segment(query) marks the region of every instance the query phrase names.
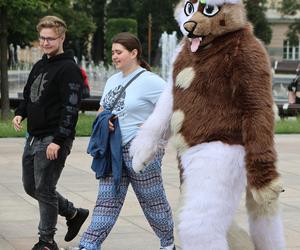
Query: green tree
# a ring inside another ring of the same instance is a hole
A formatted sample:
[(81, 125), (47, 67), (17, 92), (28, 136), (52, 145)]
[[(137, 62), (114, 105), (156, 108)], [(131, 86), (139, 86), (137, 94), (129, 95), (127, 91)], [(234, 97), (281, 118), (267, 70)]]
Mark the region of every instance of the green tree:
[(95, 0), (93, 1), (92, 2), (92, 10), (93, 21), (94, 21), (96, 25), (96, 29), (93, 35), (92, 40), (92, 59), (97, 65), (100, 61), (104, 61), (105, 59), (104, 49), (105, 45), (105, 26), (106, 10), (105, 12), (106, 6), (106, 0)]
[(247, 16), (250, 21), (253, 24), (254, 28), (254, 32), (257, 37), (262, 40), (265, 44), (269, 44), (271, 42), (272, 34), (272, 30), (266, 18), (265, 12), (267, 8), (266, 6), (267, 0), (244, 0), (244, 2), (247, 12)]
[(9, 102), (8, 74), (7, 56), (8, 52), (8, 42), (9, 34), (12, 34), (14, 29), (16, 36), (14, 37), (16, 40), (20, 39), (21, 41), (22, 34), (26, 37), (22, 40), (25, 41), (33, 35), (32, 31), (27, 33), (28, 29), (27, 29), (32, 23), (26, 19), (29, 15), (31, 20), (36, 16), (36, 10), (40, 8), (42, 4), (38, 1), (30, 0), (0, 0), (0, 57), (1, 65), (0, 63), (1, 85), (1, 120), (8, 120), (10, 111)]
[[(292, 15), (292, 16), (297, 14), (297, 11), (300, 11), (300, 3), (299, 1), (291, 0), (282, 0), (281, 5), (279, 9), (281, 12), (282, 13), (288, 15)], [(300, 27), (300, 18), (298, 18), (290, 25), (289, 30), (287, 35), (291, 44), (293, 45), (297, 45), (299, 43)]]
[(106, 51), (107, 61), (110, 65), (112, 61), (111, 58), (112, 53), (111, 52), (112, 45), (111, 41), (113, 37), (117, 34), (121, 32), (129, 32), (135, 35), (137, 35), (137, 23), (135, 19), (129, 18), (112, 18), (107, 21), (106, 44), (106, 47), (105, 45)]
[(137, 8), (138, 2), (140, 1), (136, 0), (111, 0), (107, 6), (107, 15), (108, 19), (111, 18), (136, 18)]
[(47, 2), (47, 4), (45, 4), (41, 14), (41, 16), (50, 15), (55, 15), (60, 17), (67, 23), (68, 29), (66, 40), (64, 45), (66, 49), (72, 49), (77, 57), (81, 60), (82, 55), (87, 56), (87, 48), (89, 40), (89, 36), (96, 30), (96, 26), (93, 20), (92, 16), (93, 8), (92, 4), (93, 0), (78, 0), (74, 1), (66, 0), (52, 0)]
[(1, 87), (1, 116), (3, 120), (7, 120), (10, 111), (9, 104), (8, 75), (7, 73), (8, 69), (7, 64), (8, 44), (12, 43), (16, 46), (17, 44), (22, 46), (29, 45), (31, 41), (36, 40), (37, 35), (36, 30), (36, 24), (41, 17), (47, 15), (56, 15), (64, 19), (68, 25), (68, 30), (66, 42), (65, 41), (66, 48), (71, 48), (80, 56), (84, 53), (85, 55), (89, 35), (93, 33), (96, 28), (91, 16), (92, 8), (92, 0), (23, 0), (0, 0), (0, 35)]
[(177, 0), (151, 0), (153, 1), (145, 0), (112, 0), (107, 7), (107, 18), (120, 18), (120, 17), (136, 19), (138, 24), (138, 36), (142, 44), (144, 57), (148, 59), (148, 29), (149, 25), (148, 21), (148, 17), (151, 13), (152, 20), (151, 31), (151, 53), (150, 58), (154, 58), (156, 54), (158, 47), (159, 40), (161, 35), (164, 31), (171, 32), (178, 29), (178, 26), (173, 16), (173, 11)]
[[(138, 23), (138, 32), (143, 48), (145, 58), (150, 58), (150, 64), (153, 60), (158, 50), (158, 46), (161, 35), (164, 31), (170, 33), (175, 30), (178, 30), (178, 25), (174, 18), (173, 14), (176, 1), (172, 0), (163, 0), (165, 1), (158, 0), (146, 1), (146, 0), (139, 1), (137, 17)], [(148, 55), (148, 34), (145, 34), (145, 30), (148, 30), (148, 24), (149, 26), (148, 19), (149, 15), (151, 15), (151, 22), (152, 20), (151, 29), (151, 52), (150, 50), (151, 55)]]
[(1, 118), (4, 120), (8, 120), (9, 114), (9, 105), (8, 86), (8, 77), (7, 68), (8, 70), (7, 61), (7, 53), (8, 49), (7, 44), (8, 29), (7, 18), (7, 7), (3, 5), (4, 6), (0, 6), (0, 59), (0, 77), (1, 83), (0, 81), (1, 87)]

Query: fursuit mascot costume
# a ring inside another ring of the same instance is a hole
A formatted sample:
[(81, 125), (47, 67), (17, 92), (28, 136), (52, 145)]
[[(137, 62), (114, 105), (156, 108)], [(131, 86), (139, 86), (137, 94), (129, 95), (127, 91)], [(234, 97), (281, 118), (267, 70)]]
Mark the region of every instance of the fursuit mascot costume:
[[(281, 250), (285, 248), (282, 223), (279, 212), (278, 195), (283, 191), (276, 168), (276, 153), (274, 147), (274, 124), (273, 101), (271, 87), (271, 69), (267, 53), (259, 40), (254, 36), (252, 27), (247, 21), (244, 7), (240, 0), (187, 0), (179, 4), (183, 8), (176, 14), (185, 35), (173, 64), (172, 75), (167, 87), (161, 96), (152, 114), (142, 127), (132, 144), (133, 167), (136, 172), (142, 171), (157, 150), (170, 127), (170, 139), (177, 151), (181, 178), (181, 198), (182, 202), (179, 217), (178, 231), (183, 250), (219, 250), (234, 249), (229, 236), (235, 214), (244, 191), (246, 190), (246, 205), (249, 217), (249, 229), (252, 243), (257, 250)], [(235, 247), (240, 250), (251, 249), (251, 246)]]

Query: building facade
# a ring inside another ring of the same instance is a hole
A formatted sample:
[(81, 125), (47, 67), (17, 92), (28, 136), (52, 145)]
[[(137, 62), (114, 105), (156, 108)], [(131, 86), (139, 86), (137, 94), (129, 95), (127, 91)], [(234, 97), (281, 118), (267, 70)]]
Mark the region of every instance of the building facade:
[(288, 40), (287, 35), (289, 28), (290, 24), (292, 24), (296, 19), (300, 19), (300, 11), (298, 11), (296, 15), (292, 16), (286, 15), (281, 14), (278, 10), (280, 3), (280, 1), (276, 0), (270, 0), (267, 12), (266, 11), (266, 16), (271, 26), (272, 30), (272, 39), (270, 43), (267, 47), (270, 57), (272, 61), (280, 61), (285, 60), (300, 61), (300, 38), (297, 45), (292, 46)]

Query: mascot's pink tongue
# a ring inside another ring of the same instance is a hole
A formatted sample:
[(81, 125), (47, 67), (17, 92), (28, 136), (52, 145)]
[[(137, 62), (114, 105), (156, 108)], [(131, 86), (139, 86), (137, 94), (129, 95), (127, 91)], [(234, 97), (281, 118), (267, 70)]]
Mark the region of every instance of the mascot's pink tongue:
[(202, 38), (200, 37), (198, 38), (193, 38), (191, 41), (191, 50), (192, 52), (196, 52), (198, 49), (202, 40)]

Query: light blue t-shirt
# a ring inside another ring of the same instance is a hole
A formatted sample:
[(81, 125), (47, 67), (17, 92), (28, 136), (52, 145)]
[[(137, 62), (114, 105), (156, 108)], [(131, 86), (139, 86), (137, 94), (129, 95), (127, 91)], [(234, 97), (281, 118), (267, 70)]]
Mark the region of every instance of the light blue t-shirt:
[[(127, 87), (115, 106), (112, 113), (118, 116), (122, 137), (122, 144), (125, 145), (135, 137), (138, 130), (152, 112), (159, 97), (166, 85), (165, 81), (157, 75), (149, 71), (145, 71)], [(140, 67), (130, 74), (124, 77), (122, 72), (115, 74), (108, 79), (106, 83), (100, 103), (103, 108), (109, 110), (120, 92), (123, 86), (140, 71), (145, 70), (141, 67)]]

